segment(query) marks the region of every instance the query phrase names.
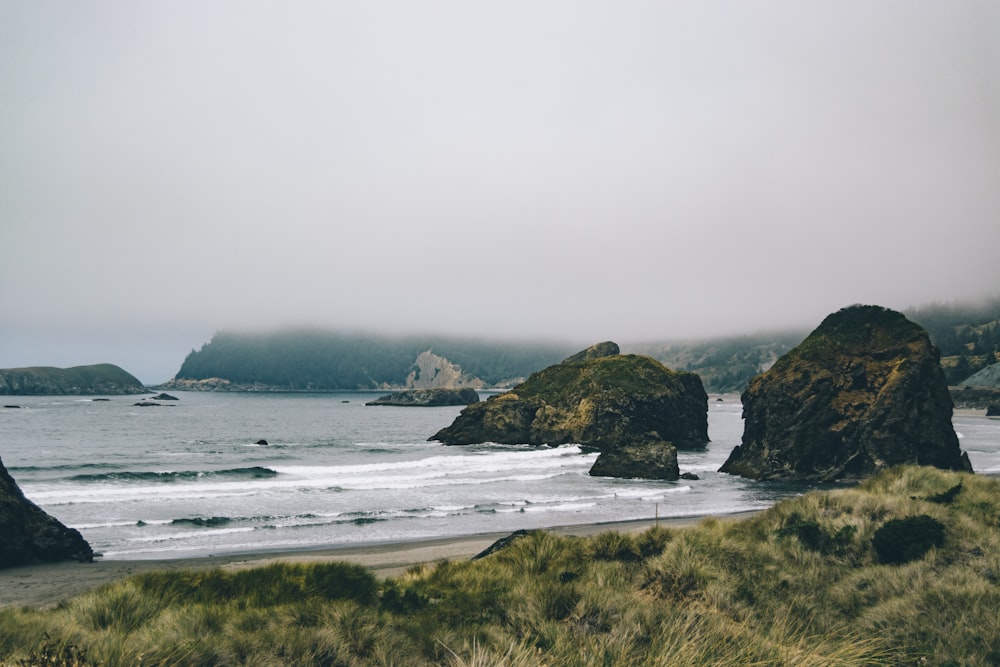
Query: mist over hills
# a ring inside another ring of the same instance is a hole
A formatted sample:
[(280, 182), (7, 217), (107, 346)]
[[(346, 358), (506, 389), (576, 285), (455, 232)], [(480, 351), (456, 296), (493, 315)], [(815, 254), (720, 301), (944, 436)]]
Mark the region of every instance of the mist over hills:
[[(559, 362), (583, 347), (580, 343), (514, 342), (440, 336), (391, 336), (340, 332), (320, 329), (289, 329), (262, 333), (220, 331), (208, 343), (188, 354), (170, 386), (197, 389), (313, 391), (357, 390), (428, 386), (463, 385), (484, 388), (509, 388), (532, 373)], [(803, 340), (810, 330), (804, 329), (689, 341), (667, 341), (620, 344), (622, 352), (649, 355), (671, 369), (698, 372), (709, 393), (741, 392), (752, 377), (763, 371)], [(950, 384), (956, 384), (995, 361), (1000, 350), (1000, 297), (977, 304), (932, 304), (904, 310), (904, 315), (924, 327), (941, 351), (943, 368)]]

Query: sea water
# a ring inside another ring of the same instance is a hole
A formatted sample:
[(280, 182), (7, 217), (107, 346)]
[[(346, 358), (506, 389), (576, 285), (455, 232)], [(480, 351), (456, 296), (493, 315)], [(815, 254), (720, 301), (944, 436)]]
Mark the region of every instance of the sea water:
[[(698, 475), (698, 480), (661, 481), (600, 478), (587, 475), (597, 455), (572, 445), (553, 448), (488, 445), (447, 447), (427, 439), (457, 417), (461, 407), (414, 408), (364, 405), (375, 393), (284, 394), (174, 392), (179, 401), (159, 401), (160, 407), (136, 407), (137, 397), (4, 397), (4, 404), (21, 407), (0, 409), (0, 457), (27, 497), (68, 526), (78, 529), (104, 559), (169, 558), (250, 551), (319, 548), (591, 523), (729, 513), (763, 508), (813, 487), (807, 485), (753, 481), (717, 472), (743, 434), (739, 398), (710, 399), (708, 446), (679, 453), (680, 470)], [(955, 426), (977, 472), (1000, 472), (1000, 420), (956, 415)]]

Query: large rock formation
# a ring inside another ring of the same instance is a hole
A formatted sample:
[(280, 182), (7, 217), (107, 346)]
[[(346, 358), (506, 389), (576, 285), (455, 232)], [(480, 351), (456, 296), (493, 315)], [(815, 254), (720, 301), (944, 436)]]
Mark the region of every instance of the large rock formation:
[(875, 306), (851, 306), (829, 316), (802, 343), (778, 360), (770, 370), (753, 378), (742, 397), (745, 423), (742, 444), (734, 449), (720, 471), (752, 478), (815, 481), (860, 479), (891, 465), (908, 463), (971, 471), (969, 460), (961, 450), (951, 422), (953, 405), (939, 361), (939, 354), (924, 329), (894, 311)]
[(365, 403), (366, 406), (393, 406), (416, 407), (429, 407), (467, 405), (480, 401), (479, 394), (474, 388), (451, 389), (442, 388), (432, 389), (414, 389), (395, 392)]
[(617, 344), (607, 342), (595, 346), (532, 375), (529, 379), (511, 390), (465, 408), (452, 424), (429, 438), (450, 445), (492, 442), (507, 444), (559, 445), (573, 443), (597, 449), (601, 453), (590, 474), (606, 476), (678, 479), (676, 447), (701, 446), (707, 443), (707, 395), (697, 374), (670, 371), (652, 358), (635, 355), (620, 355)]
[(0, 567), (8, 567), (25, 564), (71, 560), (89, 562), (93, 560), (94, 552), (78, 531), (68, 528), (26, 498), (0, 460)]
[(464, 387), (468, 387), (476, 389), (483, 388), (486, 384), (480, 379), (466, 374), (461, 367), (445, 358), (434, 353), (430, 350), (426, 350), (416, 357), (413, 368), (407, 376), (405, 386), (409, 389), (428, 389), (447, 388), (454, 389)]
[(0, 369), (0, 395), (117, 395), (146, 393), (146, 389), (138, 379), (121, 368), (112, 364), (98, 364), (63, 369), (52, 367), (35, 367)]

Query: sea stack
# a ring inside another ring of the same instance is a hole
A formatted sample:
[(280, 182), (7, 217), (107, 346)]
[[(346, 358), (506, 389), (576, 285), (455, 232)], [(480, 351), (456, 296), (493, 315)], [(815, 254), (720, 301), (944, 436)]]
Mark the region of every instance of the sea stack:
[(36, 563), (75, 560), (82, 562), (92, 562), (94, 555), (92, 549), (77, 530), (69, 528), (28, 500), (0, 461), (0, 568)]
[(961, 450), (952, 423), (953, 404), (939, 360), (939, 354), (925, 330), (897, 312), (877, 306), (856, 305), (829, 315), (803, 342), (778, 360), (768, 371), (752, 379), (742, 396), (744, 424), (742, 444), (736, 447), (719, 471), (756, 479), (812, 481), (856, 480), (870, 476), (884, 468), (899, 464), (928, 465), (951, 470), (972, 471), (969, 459)]
[(466, 407), (451, 425), (429, 438), (450, 445), (472, 444), (486, 442), (556, 446), (572, 443), (599, 450), (601, 454), (591, 471), (592, 475), (633, 478), (677, 479), (679, 474), (676, 456), (676, 447), (703, 446), (707, 441), (707, 395), (699, 377), (692, 373), (672, 371), (648, 356), (622, 355), (614, 342), (603, 342), (536, 373), (510, 391)]

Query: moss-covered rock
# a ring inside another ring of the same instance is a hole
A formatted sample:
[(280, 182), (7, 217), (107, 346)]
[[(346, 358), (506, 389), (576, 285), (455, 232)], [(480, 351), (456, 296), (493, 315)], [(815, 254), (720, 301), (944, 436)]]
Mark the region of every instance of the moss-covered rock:
[(924, 329), (897, 312), (876, 306), (851, 306), (829, 316), (802, 343), (778, 360), (770, 370), (754, 378), (742, 396), (745, 426), (741, 445), (736, 447), (720, 471), (758, 479), (819, 480), (859, 479), (896, 464), (932, 465), (944, 469), (972, 471), (967, 456), (961, 452), (951, 421), (953, 405), (936, 350)]
[[(652, 358), (636, 355), (620, 355), (617, 345), (606, 341), (534, 374), (526, 381), (511, 390), (465, 408), (452, 424), (429, 438), (450, 445), (492, 442), (507, 444), (559, 445), (573, 443), (598, 449), (602, 454), (591, 473), (619, 477), (677, 478), (676, 447), (703, 446), (707, 441), (707, 395), (697, 374), (671, 371)], [(643, 465), (643, 457), (650, 457), (647, 463), (656, 460), (656, 465)]]

